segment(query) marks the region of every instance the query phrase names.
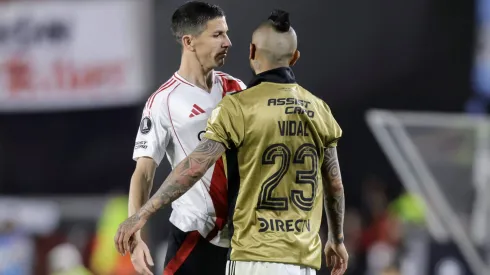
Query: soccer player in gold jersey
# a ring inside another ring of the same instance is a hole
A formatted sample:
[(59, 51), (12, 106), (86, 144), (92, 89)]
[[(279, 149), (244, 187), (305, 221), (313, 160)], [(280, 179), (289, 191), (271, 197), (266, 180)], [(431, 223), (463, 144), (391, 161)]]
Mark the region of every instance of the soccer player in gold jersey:
[(256, 75), (246, 90), (225, 97), (211, 115), (202, 141), (190, 155), (177, 165), (153, 197), (134, 215), (121, 224), (115, 238), (116, 246), (120, 252), (130, 251), (132, 238), (135, 232), (142, 228), (150, 216), (159, 209), (168, 205), (192, 187), (218, 158), (225, 154), (228, 183), (229, 225), (231, 232), (231, 245), (227, 267), (227, 274), (245, 275), (274, 275), (279, 274), (312, 275), (321, 267), (321, 241), (319, 236), (323, 199), (328, 221), (329, 232), (325, 250), (327, 265), (332, 267), (332, 274), (343, 274), (347, 268), (348, 256), (343, 241), (344, 195), (336, 149), (337, 142), (342, 133), (327, 104), (296, 83), (294, 74), (291, 68), (299, 57), (296, 33), (290, 25), (288, 13), (275, 10), (270, 17), (255, 30), (250, 48), (250, 63)]

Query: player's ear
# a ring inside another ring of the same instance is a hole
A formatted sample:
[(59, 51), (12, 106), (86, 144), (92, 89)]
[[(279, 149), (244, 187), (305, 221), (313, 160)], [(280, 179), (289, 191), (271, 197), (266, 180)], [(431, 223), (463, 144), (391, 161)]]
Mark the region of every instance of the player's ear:
[(181, 40), (183, 47), (184, 48), (190, 51), (195, 51), (194, 44), (194, 39), (191, 38), (194, 38), (190, 35), (184, 35)]
[(250, 60), (254, 60), (255, 58), (256, 51), (256, 47), (255, 45), (251, 43), (250, 46), (250, 51), (249, 58)]
[(300, 57), (300, 52), (297, 50), (296, 50), (293, 55), (293, 56), (290, 61), (289, 64), (291, 66), (293, 66), (297, 61)]

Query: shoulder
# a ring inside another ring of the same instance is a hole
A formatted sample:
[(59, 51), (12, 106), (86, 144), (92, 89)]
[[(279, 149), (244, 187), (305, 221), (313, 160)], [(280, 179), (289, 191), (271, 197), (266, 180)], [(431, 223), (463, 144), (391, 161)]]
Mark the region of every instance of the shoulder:
[(232, 92), (241, 90), (246, 89), (246, 85), (241, 80), (226, 73), (219, 71), (215, 71), (215, 74), (218, 79), (222, 84), (225, 90), (227, 89), (231, 91), (224, 91), (227, 92)]
[(221, 71), (215, 71), (216, 76), (219, 76), (221, 79), (235, 81), (242, 83), (244, 83), (241, 80), (235, 77), (231, 76), (231, 75)]
[(233, 97), (235, 101), (241, 101), (245, 99), (247, 99), (251, 97), (253, 93), (253, 91), (264, 89), (264, 85), (267, 85), (271, 83), (263, 82), (262, 83), (249, 87), (245, 87), (243, 90), (231, 92), (227, 94), (228, 96)]
[(318, 108), (323, 109), (329, 113), (331, 112), (329, 105), (322, 99), (315, 95), (305, 88), (301, 86), (299, 86), (302, 91), (311, 102)]
[(221, 117), (221, 118), (225, 117), (228, 119), (234, 118), (232, 119), (236, 121), (237, 119), (243, 115), (243, 113), (241, 109), (241, 105), (237, 97), (233, 96), (225, 96), (219, 103), (215, 109), (213, 109), (213, 111), (210, 117), (210, 121), (213, 121), (217, 119), (215, 118)]
[(232, 96), (238, 93), (240, 92), (232, 92), (234, 93), (230, 93), (226, 96), (222, 98), (218, 105), (221, 106), (234, 106), (239, 103), (237, 102), (238, 98), (236, 96)]
[(173, 76), (164, 83), (153, 93), (149, 96), (146, 102), (145, 107), (146, 110), (151, 111), (160, 109), (168, 103), (168, 99), (170, 95), (176, 90), (185, 89), (186, 85)]
[(237, 96), (235, 96), (242, 92), (233, 92), (235, 93), (231, 93), (224, 97), (223, 98), (219, 103), (218, 106), (221, 109), (225, 109), (234, 112), (237, 110), (241, 109), (241, 99)]

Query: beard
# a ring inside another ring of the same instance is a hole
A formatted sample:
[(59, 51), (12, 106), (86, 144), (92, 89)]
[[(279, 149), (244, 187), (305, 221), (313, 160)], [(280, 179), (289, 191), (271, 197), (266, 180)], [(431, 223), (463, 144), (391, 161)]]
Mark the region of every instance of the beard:
[(225, 63), (225, 58), (223, 57), (224, 58), (220, 58), (216, 60), (215, 64), (215, 68), (218, 68), (224, 65)]

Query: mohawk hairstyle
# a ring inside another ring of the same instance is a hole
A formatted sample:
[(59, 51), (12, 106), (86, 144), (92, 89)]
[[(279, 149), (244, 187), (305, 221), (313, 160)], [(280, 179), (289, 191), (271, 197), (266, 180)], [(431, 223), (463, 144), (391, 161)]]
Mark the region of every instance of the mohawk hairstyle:
[(285, 11), (276, 9), (271, 14), (268, 19), (272, 24), (272, 25), (276, 31), (283, 33), (284, 32), (288, 32), (291, 26), (291, 24), (289, 18), (289, 13)]
[(173, 35), (177, 41), (181, 44), (181, 40), (184, 35), (197, 35), (201, 34), (204, 30), (208, 21), (212, 20), (219, 17), (224, 17), (225, 15), (224, 11), (218, 6), (203, 2), (197, 1), (192, 1), (186, 3), (178, 8), (172, 16), (171, 23), (171, 30)]

